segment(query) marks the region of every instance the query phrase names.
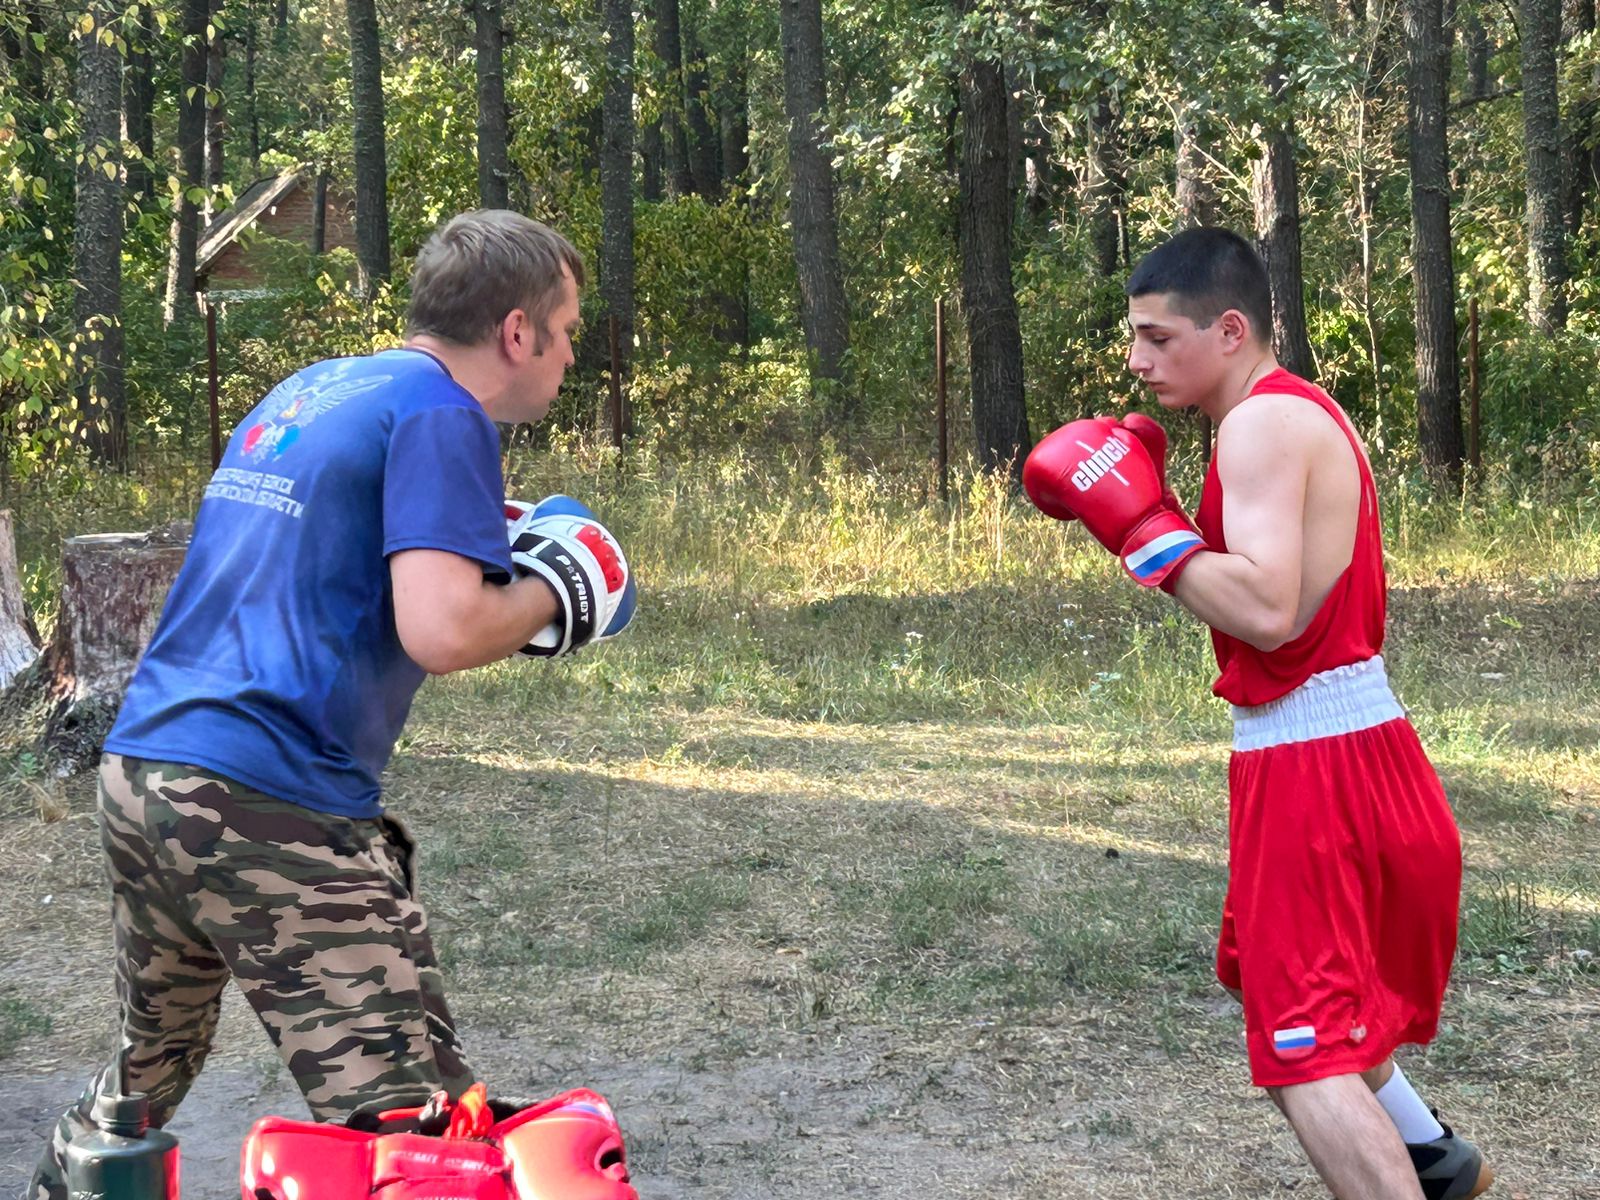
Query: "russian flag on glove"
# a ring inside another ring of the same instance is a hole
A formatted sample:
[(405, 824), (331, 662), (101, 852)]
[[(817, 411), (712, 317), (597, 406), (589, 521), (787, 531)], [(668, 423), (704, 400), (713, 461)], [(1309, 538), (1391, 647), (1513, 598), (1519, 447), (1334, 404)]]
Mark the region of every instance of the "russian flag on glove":
[(1061, 520), (1078, 519), (1101, 544), (1118, 556), (1129, 576), (1142, 586), (1172, 590), (1179, 575), (1193, 556), (1208, 547), (1182, 508), (1169, 507), (1165, 499), (1164, 464), (1155, 463), (1142, 440), (1110, 418), (1099, 417), (1073, 422), (1052, 432), (1039, 442), (1023, 465), (1023, 488), (1042, 512)]

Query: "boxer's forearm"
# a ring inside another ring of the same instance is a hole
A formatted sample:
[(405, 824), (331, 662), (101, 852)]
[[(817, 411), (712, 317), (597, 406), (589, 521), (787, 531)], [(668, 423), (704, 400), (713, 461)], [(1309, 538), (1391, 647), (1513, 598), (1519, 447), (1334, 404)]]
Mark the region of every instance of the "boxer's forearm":
[(1193, 556), (1177, 583), (1173, 594), (1179, 602), (1210, 626), (1269, 653), (1296, 635), (1298, 580), (1286, 578), (1284, 572), (1270, 572), (1244, 555), (1206, 551)]

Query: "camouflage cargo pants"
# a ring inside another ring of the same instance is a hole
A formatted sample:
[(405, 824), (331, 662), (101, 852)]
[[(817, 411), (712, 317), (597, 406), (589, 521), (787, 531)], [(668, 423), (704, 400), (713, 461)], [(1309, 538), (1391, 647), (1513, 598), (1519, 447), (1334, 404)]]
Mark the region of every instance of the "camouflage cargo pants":
[[(440, 1086), (457, 1092), (473, 1082), (446, 1006), (424, 912), (415, 895), (412, 840), (396, 819), (350, 820), (278, 800), (199, 768), (106, 755), (99, 774), (100, 827), (112, 892), (116, 963), (128, 1088), (149, 1094), (153, 1125), (167, 1122), (201, 1069), (216, 1029), (223, 989), (231, 976), (254, 1008), (318, 1120), (341, 1120), (358, 1110), (418, 1103)], [(35, 1178), (32, 1195), (57, 1200), (66, 1196), (60, 1166), (66, 1139), (82, 1126), (105, 1069), (62, 1119)]]

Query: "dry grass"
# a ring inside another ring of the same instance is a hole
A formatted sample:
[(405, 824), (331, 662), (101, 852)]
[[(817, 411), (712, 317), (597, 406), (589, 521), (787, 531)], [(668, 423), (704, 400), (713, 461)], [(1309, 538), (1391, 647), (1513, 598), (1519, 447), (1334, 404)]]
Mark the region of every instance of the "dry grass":
[[(1109, 1196), (1320, 1194), (1290, 1134), (1247, 1082), (1237, 1014), (1209, 978), (1225, 870), (1226, 718), (1206, 694), (1206, 641), (1163, 600), (1124, 586), (1097, 552), (976, 485), (948, 517), (871, 478), (783, 488), (728, 468), (728, 478), (686, 479), (661, 469), (600, 489), (646, 585), (640, 623), (625, 639), (561, 665), (512, 664), (429, 685), (390, 776), (391, 804), (420, 835), (423, 881), (458, 1017), (486, 1075), (508, 1091), (593, 1082), (617, 1102), (647, 1196)], [(1441, 1038), (1406, 1064), (1427, 1095), (1501, 1164), (1507, 1197), (1600, 1197), (1600, 1079), (1591, 1067), (1600, 1016), (1600, 616), (1586, 576), (1528, 570), (1545, 543), (1416, 510), (1396, 552), (1391, 657), (1399, 684), (1458, 807), (1468, 855), (1460, 960)], [(30, 790), (0, 805), (1, 1049), (13, 1074), (87, 1062), (102, 1046), (111, 1009), (88, 795), (78, 780), (50, 808)], [(271, 1052), (238, 1021), (223, 1055), (265, 1064)], [(1577, 561), (1594, 564), (1596, 537), (1580, 511), (1567, 519)], [(584, 489), (552, 459), (520, 490)]]

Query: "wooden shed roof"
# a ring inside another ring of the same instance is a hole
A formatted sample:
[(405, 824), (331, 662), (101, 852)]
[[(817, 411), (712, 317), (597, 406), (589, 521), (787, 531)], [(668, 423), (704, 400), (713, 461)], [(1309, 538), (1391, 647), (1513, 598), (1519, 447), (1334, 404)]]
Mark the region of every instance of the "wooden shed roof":
[(305, 171), (288, 171), (281, 174), (257, 180), (242, 193), (231, 207), (216, 215), (202, 235), (197, 251), (196, 275), (204, 277), (218, 257), (263, 214), (304, 181)]

